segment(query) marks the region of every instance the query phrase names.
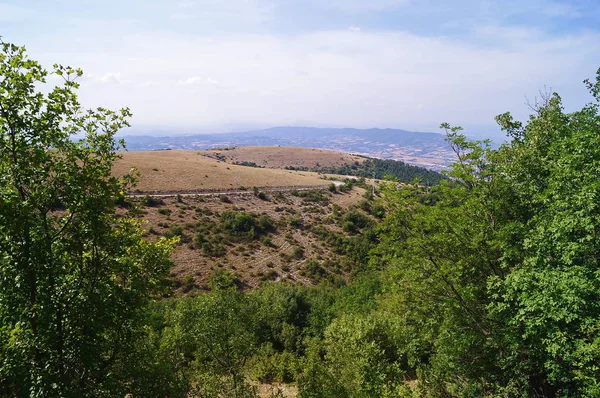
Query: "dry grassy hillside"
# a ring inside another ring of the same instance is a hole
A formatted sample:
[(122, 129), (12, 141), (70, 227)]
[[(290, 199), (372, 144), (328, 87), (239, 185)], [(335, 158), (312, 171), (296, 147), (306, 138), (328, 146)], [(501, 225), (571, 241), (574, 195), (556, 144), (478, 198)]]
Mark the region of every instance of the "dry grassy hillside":
[[(177, 291), (184, 293), (207, 288), (211, 274), (220, 271), (226, 271), (234, 275), (245, 288), (253, 288), (268, 280), (284, 280), (311, 284), (323, 279), (345, 279), (354, 265), (347, 252), (360, 242), (351, 240), (360, 238), (360, 228), (354, 231), (343, 230), (348, 222), (344, 217), (348, 211), (361, 212), (375, 223), (375, 217), (367, 214), (371, 204), (365, 204), (365, 190), (352, 184), (330, 191), (329, 182), (317, 173), (282, 170), (273, 167), (295, 166), (314, 167), (318, 164), (328, 167), (361, 160), (357, 157), (331, 152), (298, 148), (245, 147), (224, 151), (162, 151), (128, 152), (114, 165), (113, 174), (118, 175), (126, 174), (133, 165), (141, 174), (137, 189), (143, 192), (171, 192), (215, 190), (220, 194), (129, 198), (140, 206), (124, 207), (120, 211), (136, 212), (146, 220), (147, 237), (151, 240), (164, 236), (178, 236), (180, 240), (172, 255), (173, 264), (172, 275)], [(290, 188), (283, 192), (269, 192), (267, 187), (280, 187), (315, 186), (315, 190), (294, 190)], [(270, 167), (264, 168), (235, 165), (226, 162), (254, 162)], [(220, 152), (232, 155), (224, 159)], [(264, 187), (253, 191), (252, 187)]]
[(254, 186), (260, 187), (279, 186), (310, 186), (327, 184), (318, 173), (271, 169), (265, 169), (228, 164), (206, 156), (203, 152), (191, 151), (167, 150), (163, 151), (125, 152), (122, 159), (116, 162), (113, 168), (113, 175), (122, 175), (127, 173), (133, 165), (142, 173), (136, 188), (141, 191), (172, 191), (214, 189), (226, 189), (243, 187), (250, 188)]
[[(337, 242), (346, 238), (360, 235), (360, 230), (350, 234), (343, 231), (344, 216), (350, 209), (366, 202), (364, 189), (355, 186), (350, 191), (332, 193), (326, 190), (269, 193), (262, 199), (250, 193), (225, 195), (148, 198), (130, 198), (139, 203), (139, 207), (124, 208), (120, 211), (138, 211), (146, 221), (145, 227), (148, 232), (147, 239), (154, 240), (161, 236), (178, 236), (180, 240), (172, 255), (173, 264), (172, 273), (176, 289), (182, 294), (198, 289), (207, 289), (210, 275), (217, 270), (225, 270), (237, 276), (242, 286), (251, 289), (268, 280), (281, 280), (294, 281), (304, 284), (311, 284), (324, 278), (346, 278), (352, 266), (340, 248), (334, 248), (331, 239)], [(228, 228), (224, 218), (225, 214), (250, 216), (256, 222), (250, 232), (235, 232)]]
[(247, 146), (243, 147), (234, 147), (219, 149), (199, 151), (199, 154), (212, 159), (221, 159), (229, 163), (239, 163), (246, 162), (255, 163), (258, 167), (273, 168), (283, 168), (287, 166), (298, 167), (306, 167), (310, 169), (322, 167), (338, 167), (356, 162), (363, 162), (364, 158), (357, 156), (344, 153), (317, 149), (294, 147), (264, 146)]

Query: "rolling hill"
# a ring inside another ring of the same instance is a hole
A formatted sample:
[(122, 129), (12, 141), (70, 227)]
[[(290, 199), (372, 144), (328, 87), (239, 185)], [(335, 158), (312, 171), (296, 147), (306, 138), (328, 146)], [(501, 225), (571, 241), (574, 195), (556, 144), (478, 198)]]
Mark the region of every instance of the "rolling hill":
[(167, 151), (124, 152), (122, 158), (116, 162), (112, 172), (116, 175), (122, 175), (127, 173), (133, 165), (141, 173), (137, 187), (138, 191), (149, 192), (155, 191), (168, 192), (177, 192), (193, 190), (237, 189), (241, 187), (250, 188), (254, 186), (262, 187), (285, 186), (316, 186), (328, 184), (318, 173), (304, 172), (276, 169), (259, 169), (226, 163), (214, 158), (203, 156), (199, 151), (172, 150)]
[(169, 136), (131, 135), (123, 136), (130, 150), (181, 149), (206, 149), (236, 146), (290, 146), (321, 149), (349, 153), (353, 153), (375, 158), (400, 160), (439, 171), (443, 169), (456, 158), (445, 141), (445, 136), (438, 133), (416, 132), (394, 129), (361, 129), (339, 128), (289, 127), (276, 127), (268, 129), (234, 133), (191, 135), (179, 135), (175, 132)]

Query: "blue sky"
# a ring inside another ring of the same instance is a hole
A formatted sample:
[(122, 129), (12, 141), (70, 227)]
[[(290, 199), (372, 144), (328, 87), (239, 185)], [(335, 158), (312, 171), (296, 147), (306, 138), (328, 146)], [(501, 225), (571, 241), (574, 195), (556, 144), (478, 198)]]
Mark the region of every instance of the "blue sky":
[(390, 127), (434, 132), (442, 121), (463, 125), (472, 136), (498, 134), (492, 117), (508, 110), (520, 118), (527, 117), (526, 97), (532, 99), (546, 86), (560, 93), (568, 109), (574, 109), (591, 100), (581, 81), (600, 68), (600, 2), (596, 0), (559, 1), (555, 0), (419, 0), (144, 0), (98, 1), (0, 0), (0, 33), (4, 40), (27, 46), (31, 56), (49, 66), (56, 62), (81, 67), (87, 72), (82, 80), (81, 99), (84, 106), (130, 107), (134, 113), (133, 126), (139, 131), (152, 130), (198, 132), (213, 132), (279, 125), (304, 125), (342, 127)]

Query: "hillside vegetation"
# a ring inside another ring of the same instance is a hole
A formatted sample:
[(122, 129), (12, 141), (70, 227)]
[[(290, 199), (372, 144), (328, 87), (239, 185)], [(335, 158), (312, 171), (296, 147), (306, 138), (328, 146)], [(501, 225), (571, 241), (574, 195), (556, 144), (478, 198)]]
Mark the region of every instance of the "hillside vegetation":
[(360, 267), (365, 255), (375, 242), (369, 234), (361, 234), (364, 228), (372, 225), (383, 216), (383, 209), (368, 198), (363, 188), (347, 186), (343, 191), (316, 190), (277, 192), (219, 195), (129, 199), (121, 214), (139, 214), (146, 222), (147, 238), (153, 241), (163, 237), (176, 237), (180, 240), (172, 252), (173, 267), (170, 271), (177, 294), (186, 294), (209, 289), (209, 278), (216, 272), (227, 271), (243, 289), (255, 288), (265, 281), (297, 282), (306, 285), (317, 284), (324, 280), (343, 285)]

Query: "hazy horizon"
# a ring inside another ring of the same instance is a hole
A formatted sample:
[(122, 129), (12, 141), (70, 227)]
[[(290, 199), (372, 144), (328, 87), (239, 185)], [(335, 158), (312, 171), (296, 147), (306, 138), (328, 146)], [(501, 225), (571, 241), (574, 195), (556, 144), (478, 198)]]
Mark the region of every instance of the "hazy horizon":
[(186, 0), (171, 2), (164, 0), (119, 2), (112, 0), (102, 2), (63, 0), (57, 2), (0, 0), (0, 17), (3, 40), (26, 46), (32, 58), (41, 60), (47, 68), (56, 62), (83, 68), (80, 95), (83, 106), (130, 107), (134, 114), (131, 132), (158, 130), (183, 131), (200, 134), (250, 130), (283, 125), (341, 128), (395, 128), (413, 131), (437, 132), (440, 122), (462, 125), (469, 136), (503, 138), (492, 118), (509, 110), (523, 121), (529, 112), (525, 102), (547, 86), (563, 96), (567, 109), (576, 109), (591, 99), (581, 81), (594, 75), (600, 64), (600, 6), (596, 1), (530, 0), (461, 0), (450, 4), (438, 1), (384, 0), (363, 1), (269, 0)]

